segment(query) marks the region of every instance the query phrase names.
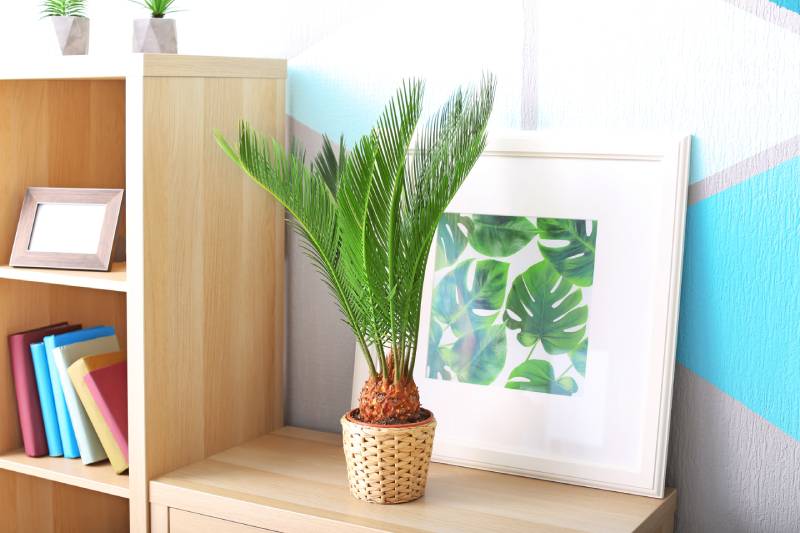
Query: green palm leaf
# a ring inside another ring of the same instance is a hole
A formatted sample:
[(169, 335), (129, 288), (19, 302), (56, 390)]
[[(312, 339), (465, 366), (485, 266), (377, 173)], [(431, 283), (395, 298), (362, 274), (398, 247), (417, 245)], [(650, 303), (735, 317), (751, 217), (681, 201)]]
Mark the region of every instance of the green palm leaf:
[[(324, 138), (322, 151), (308, 167), (299, 148), (286, 151), (276, 140), (267, 140), (245, 123), (241, 123), (238, 146), (234, 148), (217, 132), (216, 138), (224, 152), (256, 182), (270, 193), (292, 214), (294, 227), (305, 238), (306, 250), (335, 296), (345, 319), (355, 334), (373, 374), (388, 371), (382, 349), (391, 348), (395, 356), (396, 377), (410, 377), (414, 367), (424, 275), (428, 254), (439, 220), (485, 146), (486, 126), (493, 104), (495, 83), (493, 77), (485, 77), (478, 91), (458, 91), (418, 134), (413, 156), (408, 156), (421, 111), (423, 84), (415, 80), (404, 84), (386, 107), (375, 128), (349, 151), (341, 140), (338, 154), (329, 139)], [(377, 346), (377, 365), (370, 355), (369, 346)]]

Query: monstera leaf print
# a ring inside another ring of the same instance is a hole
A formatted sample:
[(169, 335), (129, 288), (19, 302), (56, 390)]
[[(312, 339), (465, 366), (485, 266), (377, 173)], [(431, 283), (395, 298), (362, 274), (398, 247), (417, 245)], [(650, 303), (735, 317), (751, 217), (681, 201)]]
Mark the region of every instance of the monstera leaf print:
[(540, 239), (538, 245), (543, 256), (559, 273), (574, 284), (581, 287), (587, 287), (592, 285), (594, 268), (597, 227), (597, 221), (592, 222), (591, 234), (588, 232), (586, 222), (582, 220), (576, 220), (545, 218), (538, 218), (537, 225)]
[(505, 364), (507, 348), (506, 329), (503, 323), (468, 332), (451, 345), (440, 347), (441, 360), (455, 375), (459, 382), (466, 383), (487, 385), (492, 383), (498, 376)]
[(438, 270), (454, 264), (466, 248), (468, 241), (468, 234), (472, 226), (472, 220), (468, 216), (452, 213), (445, 213), (441, 219), (437, 228), (437, 241), (435, 265), (435, 269)]
[(582, 292), (563, 277), (545, 260), (533, 265), (514, 280), (508, 297), (504, 319), (505, 323), (509, 329), (519, 331), (516, 338), (524, 346), (534, 348), (540, 342), (548, 354), (566, 353), (576, 348), (585, 335), (588, 316), (588, 307), (582, 304)]
[(572, 395), (577, 391), (578, 387), (574, 379), (568, 376), (556, 378), (551, 363), (543, 360), (527, 360), (513, 369), (509, 376), (509, 380), (506, 384), (505, 388), (562, 395)]
[(581, 376), (586, 376), (586, 364), (588, 348), (588, 339), (585, 338), (575, 349), (571, 351), (568, 355), (572, 364)]
[(496, 319), (504, 302), (508, 276), (508, 263), (489, 259), (479, 260), (468, 259), (460, 263), (437, 284), (433, 296), (433, 317), (443, 325), (449, 326), (456, 336), (461, 336), (474, 329), (481, 329), (493, 323)]
[(434, 379), (450, 380), (450, 374), (445, 370), (439, 349), (439, 346), (443, 333), (442, 327), (435, 320), (431, 320), (428, 342), (427, 369), (427, 377)]
[(505, 216), (473, 215), (472, 220), (473, 226), (469, 234), (469, 243), (475, 250), (484, 255), (494, 257), (508, 257), (523, 249), (536, 236), (537, 230), (536, 226), (526, 217)]

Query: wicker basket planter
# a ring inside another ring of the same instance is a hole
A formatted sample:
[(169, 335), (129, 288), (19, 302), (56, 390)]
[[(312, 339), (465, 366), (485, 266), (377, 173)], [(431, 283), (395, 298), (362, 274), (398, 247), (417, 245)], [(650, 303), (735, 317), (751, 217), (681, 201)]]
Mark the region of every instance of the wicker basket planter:
[(344, 451), (346, 459), (350, 491), (355, 498), (373, 503), (392, 504), (409, 502), (420, 498), (424, 493), (427, 480), (436, 422), (432, 414), (426, 419), (418, 423), (397, 425), (378, 425), (362, 423), (352, 418), (350, 411), (341, 418)]

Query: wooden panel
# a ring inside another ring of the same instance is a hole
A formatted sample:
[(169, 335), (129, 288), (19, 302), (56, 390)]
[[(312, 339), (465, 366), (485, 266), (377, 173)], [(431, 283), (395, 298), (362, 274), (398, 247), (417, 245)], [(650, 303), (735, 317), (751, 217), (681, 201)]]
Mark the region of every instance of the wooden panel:
[(182, 511), (178, 509), (169, 509), (169, 533), (263, 533), (268, 530), (253, 527), (233, 522), (217, 519), (199, 514)]
[(671, 488), (662, 500), (438, 464), (432, 464), (426, 495), (418, 501), (397, 506), (368, 504), (353, 499), (346, 485), (346, 470), (339, 436), (286, 428), (176, 471), (151, 484), (151, 500), (156, 503), (254, 526), (289, 532), (391, 531), (396, 532), (448, 531), (469, 532), (500, 531), (512, 532), (605, 531), (614, 532), (659, 531), (668, 526), (676, 505), (675, 491)]
[(120, 343), (124, 346), (127, 337), (126, 330), (125, 294), (113, 292), (6, 280), (0, 280), (0, 420), (5, 421), (0, 427), (0, 452), (8, 452), (20, 448), (22, 444), (17, 416), (16, 403), (10, 367), (10, 360), (6, 338), (9, 334), (63, 321), (82, 324), (86, 326), (111, 325), (116, 328)]
[(2, 517), (2, 531), (18, 533), (69, 533), (79, 531), (83, 533), (120, 533), (128, 531), (128, 503), (125, 499), (6, 471), (0, 471), (0, 517)]
[(150, 508), (150, 533), (169, 533), (169, 508), (163, 505), (153, 504)]
[[(131, 321), (143, 320), (143, 346), (144, 374), (130, 375), (131, 397), (143, 402), (143, 413), (132, 412), (131, 432), (140, 427), (145, 436), (144, 450), (131, 451), (132, 501), (139, 521), (140, 506), (138, 485), (154, 477), (253, 438), (282, 425), (283, 329), (283, 212), (267, 194), (245, 177), (217, 146), (212, 134), (215, 128), (235, 135), (239, 119), (246, 118), (263, 131), (283, 139), (283, 80), (220, 78), (145, 78), (143, 115), (142, 270), (129, 263), (129, 292), (143, 291), (142, 308), (129, 307)], [(137, 471), (137, 453), (143, 453), (141, 471)], [(132, 189), (129, 198), (137, 198), (138, 192)]]
[(287, 75), (287, 62), (283, 59), (251, 58), (239, 58), (204, 56), (194, 56), (159, 54), (146, 54), (143, 58), (144, 63), (143, 68), (144, 76), (151, 77), (195, 77), (214, 78), (285, 79)]
[[(117, 80), (80, 81), (0, 81), (0, 203), (0, 261), (8, 262), (25, 191), (30, 186), (106, 188), (125, 188), (125, 83)], [(125, 231), (124, 219), (120, 229), (122, 235)]]

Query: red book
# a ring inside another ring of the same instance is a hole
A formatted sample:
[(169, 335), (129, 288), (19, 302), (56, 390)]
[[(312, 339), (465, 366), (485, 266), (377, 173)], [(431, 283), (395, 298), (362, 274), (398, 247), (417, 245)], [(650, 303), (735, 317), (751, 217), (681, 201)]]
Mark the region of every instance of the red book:
[(15, 389), (19, 419), (25, 453), (33, 458), (48, 455), (48, 448), (30, 347), (32, 343), (41, 343), (44, 337), (78, 329), (81, 326), (70, 326), (63, 322), (46, 327), (8, 335), (8, 341), (11, 360), (11, 366)]
[[(126, 469), (128, 460), (128, 430), (127, 407), (127, 362), (123, 360), (109, 366), (94, 368), (90, 357), (85, 359), (87, 368), (87, 372), (83, 378), (98, 409), (125, 460), (125, 468), (117, 469), (118, 473)], [(104, 364), (99, 356), (94, 358), (98, 365)], [(113, 465), (115, 462), (114, 453), (108, 453)]]

